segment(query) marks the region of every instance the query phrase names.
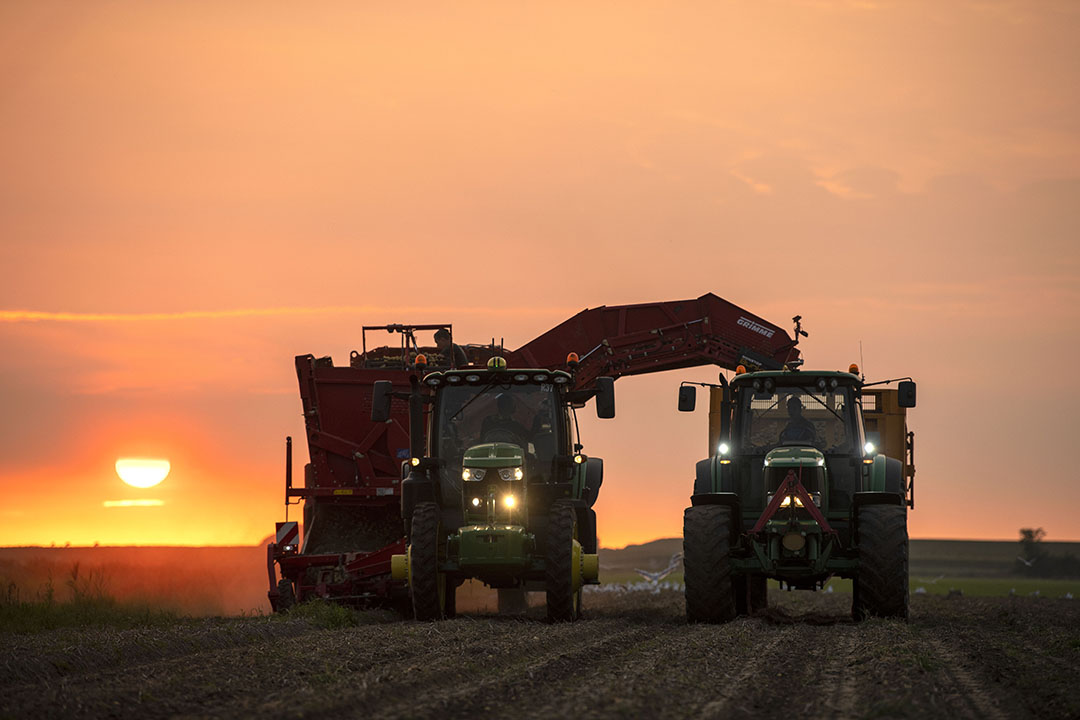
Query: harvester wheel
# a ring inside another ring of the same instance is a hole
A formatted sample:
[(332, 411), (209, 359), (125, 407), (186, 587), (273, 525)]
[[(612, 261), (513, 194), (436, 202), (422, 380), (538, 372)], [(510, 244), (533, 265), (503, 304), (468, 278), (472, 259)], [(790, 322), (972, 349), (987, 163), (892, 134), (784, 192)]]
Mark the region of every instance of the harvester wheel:
[(756, 612), (767, 609), (768, 605), (768, 578), (764, 576), (752, 576), (748, 577), (749, 591), (750, 614)]
[(546, 558), (546, 594), (548, 619), (553, 622), (573, 621), (579, 616), (582, 592), (581, 561), (581, 549), (577, 535), (577, 515), (572, 504), (565, 501), (556, 501), (552, 506), (549, 519)]
[(687, 622), (728, 622), (736, 616), (735, 594), (733, 586), (730, 561), (730, 542), (731, 508), (715, 505), (705, 505), (687, 508), (684, 515), (684, 552), (683, 559)]
[(527, 600), (527, 594), (525, 590), (520, 588), (501, 588), (497, 590), (498, 598), (498, 611), (500, 615), (517, 615), (524, 614), (527, 610), (528, 605)]
[(868, 505), (858, 509), (858, 529), (859, 571), (854, 583), (852, 615), (857, 621), (872, 616), (907, 619), (909, 611), (908, 578), (908, 540), (906, 507), (899, 505)]
[(408, 547), (409, 561), (409, 581), (414, 615), (417, 620), (426, 621), (443, 619), (446, 602), (447, 584), (445, 574), (439, 571), (439, 547), (441, 539), (441, 532), (438, 507), (433, 503), (418, 503), (413, 511), (411, 541)]
[(296, 598), (294, 588), (292, 581), (282, 578), (278, 584), (278, 598), (275, 609), (278, 612), (286, 612), (296, 604)]

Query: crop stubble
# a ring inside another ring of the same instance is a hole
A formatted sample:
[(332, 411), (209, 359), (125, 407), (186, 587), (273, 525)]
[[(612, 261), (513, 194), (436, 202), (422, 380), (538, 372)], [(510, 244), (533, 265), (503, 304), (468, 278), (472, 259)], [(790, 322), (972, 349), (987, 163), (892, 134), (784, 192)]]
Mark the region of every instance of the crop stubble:
[(532, 608), (528, 619), (474, 615), (440, 623), (392, 622), (387, 612), (364, 615), (367, 625), (324, 631), (302, 621), (254, 618), (195, 622), (164, 629), (61, 631), (31, 635), (0, 635), (0, 716), (71, 717), (240, 716), (293, 717), (302, 715), (404, 717), (444, 716), (589, 717), (748, 717), (779, 713), (802, 717), (1077, 717), (1080, 707), (1072, 693), (1080, 678), (1080, 605), (1064, 600), (916, 597), (910, 624), (876, 620), (855, 624), (847, 620), (848, 595), (775, 594), (769, 611), (721, 626), (685, 625), (679, 593), (589, 594), (585, 621), (550, 626), (542, 621), (542, 608)]

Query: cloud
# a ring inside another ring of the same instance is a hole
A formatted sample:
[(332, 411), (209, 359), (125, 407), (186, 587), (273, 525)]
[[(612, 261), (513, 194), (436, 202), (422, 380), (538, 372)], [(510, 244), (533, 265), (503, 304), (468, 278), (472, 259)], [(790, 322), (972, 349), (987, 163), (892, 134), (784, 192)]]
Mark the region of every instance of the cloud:
[(292, 307), (201, 310), (155, 313), (120, 313), (62, 312), (27, 310), (0, 310), (0, 323), (56, 322), (61, 323), (99, 323), (215, 319), (317, 315), (412, 314), (476, 314), (506, 316), (535, 315), (547, 315), (553, 312), (574, 312), (578, 309), (566, 308), (505, 306), (490, 308), (468, 308), (444, 306), (414, 307), (382, 307), (369, 305), (363, 306)]

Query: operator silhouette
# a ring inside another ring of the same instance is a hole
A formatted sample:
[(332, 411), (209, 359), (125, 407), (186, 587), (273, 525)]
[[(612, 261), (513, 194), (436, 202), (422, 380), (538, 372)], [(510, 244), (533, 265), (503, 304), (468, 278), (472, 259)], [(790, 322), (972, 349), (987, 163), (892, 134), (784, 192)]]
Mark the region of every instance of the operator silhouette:
[(790, 418), (787, 424), (780, 434), (779, 441), (783, 444), (815, 444), (817, 440), (817, 435), (813, 424), (802, 415), (803, 405), (799, 397), (792, 394), (787, 401), (787, 410)]
[(510, 393), (500, 393), (496, 398), (497, 414), (491, 415), (485, 418), (481, 427), (481, 440), (485, 442), (509, 442), (523, 445), (531, 435), (525, 427), (515, 420), (513, 416), (516, 410), (516, 401)]
[(468, 360), (465, 352), (461, 346), (451, 341), (451, 334), (446, 328), (441, 328), (435, 332), (434, 337), (438, 350), (444, 357), (450, 367), (456, 368), (460, 368), (468, 365)]

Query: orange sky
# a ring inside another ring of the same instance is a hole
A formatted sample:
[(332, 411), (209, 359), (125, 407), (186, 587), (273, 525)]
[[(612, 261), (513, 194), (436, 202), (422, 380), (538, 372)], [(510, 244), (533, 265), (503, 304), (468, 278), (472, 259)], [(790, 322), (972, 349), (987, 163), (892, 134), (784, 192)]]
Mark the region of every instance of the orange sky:
[[(918, 443), (918, 505), (909, 522), (913, 537), (1015, 538), (1019, 526), (1044, 526), (1052, 540), (1080, 540), (1080, 488), (1069, 460), (1080, 397), (1069, 367), (1080, 351), (1080, 13), (1073, 2), (966, 2), (546, 3), (526, 8), (495, 2), (403, 7), (394, 3), (52, 3), (35, 0), (0, 4), (0, 399), (0, 544), (255, 544), (281, 518), (283, 437), (303, 435), (292, 356), (330, 353), (343, 364), (364, 323), (452, 321), (458, 337), (518, 346), (583, 307), (717, 294), (782, 326), (799, 313), (812, 336), (802, 345), (809, 364), (837, 369), (856, 359), (861, 339), (870, 377), (913, 375), (920, 383), (920, 406), (910, 415)], [(612, 546), (679, 534), (695, 461), (705, 455), (706, 415), (675, 412), (675, 388), (682, 379), (712, 380), (714, 369), (619, 380), (616, 420), (582, 416), (587, 453), (605, 458), (607, 476), (599, 507), (601, 542)], [(151, 492), (124, 489), (112, 468), (123, 455), (159, 455), (172, 461), (171, 477)], [(105, 508), (104, 500), (146, 496), (166, 501), (161, 508)]]

